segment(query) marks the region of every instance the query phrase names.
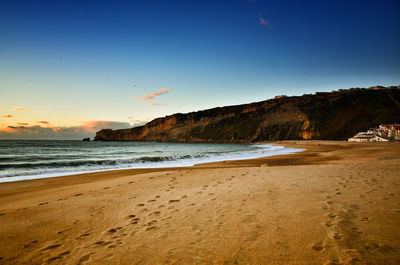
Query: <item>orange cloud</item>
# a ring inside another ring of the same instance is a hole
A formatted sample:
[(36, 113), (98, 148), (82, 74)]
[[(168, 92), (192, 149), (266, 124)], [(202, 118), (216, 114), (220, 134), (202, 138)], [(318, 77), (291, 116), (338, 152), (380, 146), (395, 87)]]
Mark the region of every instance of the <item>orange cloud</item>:
[(14, 117), (12, 115), (8, 114), (9, 115), (4, 115), (1, 117), (5, 118), (9, 118)]
[(269, 21), (267, 21), (261, 16), (260, 15), (259, 20), (261, 25), (269, 26)]
[(93, 137), (95, 132), (99, 131), (103, 128), (116, 129), (127, 128), (131, 127), (129, 123), (125, 122), (107, 121), (89, 121), (81, 123), (83, 125), (68, 127), (54, 127), (50, 125), (43, 127), (40, 125), (25, 126), (28, 124), (22, 123), (18, 123), (17, 126), (8, 126), (1, 128), (0, 126), (0, 139), (69, 139), (74, 140), (81, 139), (85, 137)]
[(18, 107), (14, 106), (14, 109), (18, 111), (29, 111), (29, 109), (22, 107)]
[(162, 88), (159, 90), (148, 94), (143, 97), (134, 96), (134, 100), (135, 99), (146, 104), (150, 106), (162, 105), (166, 105), (167, 104), (163, 104), (151, 102), (149, 101), (156, 97), (162, 95), (167, 94), (173, 91), (173, 90), (166, 88)]
[(26, 126), (30, 124), (28, 123), (17, 123), (19, 127), (20, 126)]
[(49, 123), (48, 121), (36, 121), (36, 123), (46, 124), (50, 124)]

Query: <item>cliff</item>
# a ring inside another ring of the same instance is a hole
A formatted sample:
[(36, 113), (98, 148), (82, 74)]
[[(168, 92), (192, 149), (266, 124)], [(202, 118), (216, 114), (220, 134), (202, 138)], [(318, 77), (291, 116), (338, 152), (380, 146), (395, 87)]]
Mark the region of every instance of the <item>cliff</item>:
[(268, 100), (254, 103), (216, 108), (184, 114), (179, 113), (156, 119), (142, 126), (133, 128), (116, 130), (106, 129), (97, 132), (94, 141), (150, 141), (173, 142), (247, 142), (267, 140), (324, 139), (346, 139), (358, 132), (378, 125), (382, 123), (394, 123), (400, 121), (400, 86), (395, 87), (374, 87), (366, 89), (358, 88), (290, 97), (281, 96)]

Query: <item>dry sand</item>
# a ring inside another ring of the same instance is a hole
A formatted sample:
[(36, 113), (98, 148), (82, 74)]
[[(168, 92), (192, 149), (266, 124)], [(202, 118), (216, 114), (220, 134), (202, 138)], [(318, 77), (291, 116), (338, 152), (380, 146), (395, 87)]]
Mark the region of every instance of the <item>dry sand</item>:
[(0, 263), (9, 264), (287, 264), (400, 264), (400, 143), (373, 143), (351, 144), (344, 142), (312, 141), (280, 142), (289, 146), (308, 148), (303, 153), (252, 160), (208, 164), (187, 168), (156, 170), (124, 170), (0, 184)]

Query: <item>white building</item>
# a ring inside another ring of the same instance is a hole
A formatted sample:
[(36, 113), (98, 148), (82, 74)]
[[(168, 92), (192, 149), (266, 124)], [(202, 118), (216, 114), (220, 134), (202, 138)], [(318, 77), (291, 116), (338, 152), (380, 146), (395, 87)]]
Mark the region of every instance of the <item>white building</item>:
[(348, 139), (349, 142), (385, 142), (389, 141), (379, 136), (372, 131), (367, 131), (369, 132), (361, 132), (357, 134), (353, 137)]

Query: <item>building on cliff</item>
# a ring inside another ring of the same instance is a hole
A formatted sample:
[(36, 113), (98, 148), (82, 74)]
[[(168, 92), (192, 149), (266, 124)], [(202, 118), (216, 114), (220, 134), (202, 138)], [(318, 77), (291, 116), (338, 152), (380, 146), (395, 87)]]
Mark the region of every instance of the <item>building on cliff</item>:
[(379, 131), (381, 137), (387, 138), (393, 140), (400, 140), (400, 124), (396, 124), (398, 123), (394, 124), (383, 124), (379, 125), (378, 131)]
[(380, 124), (378, 128), (373, 128), (369, 130), (366, 132), (361, 132), (355, 135), (355, 136), (348, 139), (349, 142), (380, 142), (395, 141), (399, 141), (400, 139), (400, 124)]

